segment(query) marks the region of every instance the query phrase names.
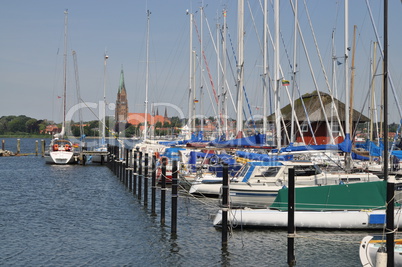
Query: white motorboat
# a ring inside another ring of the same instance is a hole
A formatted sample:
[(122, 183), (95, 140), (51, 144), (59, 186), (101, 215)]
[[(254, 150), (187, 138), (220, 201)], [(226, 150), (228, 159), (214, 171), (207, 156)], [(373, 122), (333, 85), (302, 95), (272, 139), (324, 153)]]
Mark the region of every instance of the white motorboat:
[[(343, 183), (349, 184), (350, 183), (374, 181), (381, 181), (375, 174), (361, 172), (359, 173), (347, 173), (341, 172), (331, 173), (322, 171), (319, 166), (309, 161), (252, 161), (246, 163), (235, 175), (231, 180), (229, 187), (230, 193), (230, 202), (232, 206), (251, 207), (268, 207), (274, 200), (277, 194), (280, 189), (287, 186), (288, 181), (288, 168), (295, 168), (295, 182), (297, 187), (332, 185)], [(203, 180), (193, 183), (191, 193), (205, 194), (213, 192), (219, 194), (222, 184), (217, 180), (211, 183), (209, 178), (204, 182)]]

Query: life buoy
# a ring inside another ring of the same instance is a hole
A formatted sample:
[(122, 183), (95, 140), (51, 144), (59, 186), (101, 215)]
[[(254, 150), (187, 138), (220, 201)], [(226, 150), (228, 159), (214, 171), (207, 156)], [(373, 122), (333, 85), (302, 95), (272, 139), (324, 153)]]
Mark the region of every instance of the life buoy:
[(70, 146), (67, 144), (64, 145), (65, 151), (69, 151), (70, 150)]
[(54, 144), (53, 147), (53, 151), (58, 151), (58, 144)]

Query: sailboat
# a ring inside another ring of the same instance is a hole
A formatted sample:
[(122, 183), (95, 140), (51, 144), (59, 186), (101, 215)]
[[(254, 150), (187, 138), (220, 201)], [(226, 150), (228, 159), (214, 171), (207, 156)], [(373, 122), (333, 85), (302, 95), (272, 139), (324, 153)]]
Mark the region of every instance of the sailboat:
[[(105, 122), (106, 112), (106, 64), (108, 57), (105, 52), (104, 57), (104, 87), (103, 94), (104, 92), (103, 99), (103, 104), (102, 109), (103, 107), (103, 113), (101, 117), (102, 130), (101, 134), (99, 147), (94, 150), (97, 152), (107, 152), (107, 145), (105, 140), (106, 132), (106, 126)], [(95, 154), (92, 158), (92, 162), (97, 163), (101, 163), (106, 162), (106, 155)]]
[(149, 76), (149, 39), (150, 21), (150, 17), (151, 13), (148, 9), (147, 12), (147, 23), (146, 52), (146, 70), (145, 93), (145, 104), (144, 123), (143, 138), (142, 142), (136, 145), (136, 149), (145, 153), (150, 153), (150, 154), (155, 152), (162, 153), (165, 151), (166, 146), (152, 141), (148, 139), (148, 98)]
[(388, 0), (384, 0), (384, 13), (383, 17), (384, 21), (384, 31), (383, 35), (384, 45), (384, 49), (381, 48), (382, 53), (384, 70), (383, 73), (383, 94), (384, 98), (383, 107), (383, 116), (384, 120), (383, 127), (384, 138), (383, 163), (384, 178), (387, 182), (387, 190), (386, 198), (387, 202), (386, 217), (386, 221), (383, 226), (383, 235), (375, 239), (369, 235), (363, 238), (359, 250), (359, 256), (363, 266), (402, 266), (401, 245), (401, 240), (394, 237), (396, 230), (392, 222), (395, 219), (400, 219), (395, 217), (395, 209), (394, 205), (395, 201), (395, 194), (393, 190), (395, 181), (388, 176), (389, 146), (387, 138), (388, 136), (388, 85), (390, 74), (388, 71)]
[(67, 58), (67, 30), (68, 14), (68, 10), (63, 11), (65, 15), (64, 38), (64, 81), (63, 104), (63, 116), (62, 129), (60, 133), (55, 134), (48, 148), (45, 152), (45, 156), (46, 163), (53, 164), (63, 164), (78, 163), (78, 155), (75, 155), (74, 150), (74, 145), (70, 140), (64, 139), (65, 135), (66, 121), (66, 78), (67, 74), (66, 70)]

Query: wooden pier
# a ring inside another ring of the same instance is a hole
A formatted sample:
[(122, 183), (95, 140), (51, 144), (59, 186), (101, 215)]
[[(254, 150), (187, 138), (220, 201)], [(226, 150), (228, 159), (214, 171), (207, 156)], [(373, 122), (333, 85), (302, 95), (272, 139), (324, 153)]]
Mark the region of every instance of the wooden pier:
[(106, 163), (106, 159), (109, 154), (109, 152), (107, 151), (80, 151), (79, 154), (78, 159), (79, 157), (79, 162), (81, 165), (85, 165), (87, 158), (91, 156), (101, 156), (102, 159), (105, 159), (104, 163), (102, 160), (101, 164)]

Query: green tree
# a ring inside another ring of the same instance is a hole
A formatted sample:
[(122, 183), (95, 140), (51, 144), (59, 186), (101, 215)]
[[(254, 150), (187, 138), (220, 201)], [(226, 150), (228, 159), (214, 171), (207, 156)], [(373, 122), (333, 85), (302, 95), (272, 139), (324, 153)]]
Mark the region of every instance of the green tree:
[(26, 123), (30, 118), (23, 115), (20, 115), (20, 116), (13, 118), (8, 124), (10, 132), (16, 133), (19, 132), (26, 132)]
[(36, 119), (30, 118), (32, 119), (27, 120), (25, 124), (27, 132), (32, 134), (33, 133), (39, 133), (39, 128), (38, 121)]

